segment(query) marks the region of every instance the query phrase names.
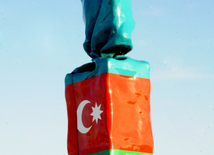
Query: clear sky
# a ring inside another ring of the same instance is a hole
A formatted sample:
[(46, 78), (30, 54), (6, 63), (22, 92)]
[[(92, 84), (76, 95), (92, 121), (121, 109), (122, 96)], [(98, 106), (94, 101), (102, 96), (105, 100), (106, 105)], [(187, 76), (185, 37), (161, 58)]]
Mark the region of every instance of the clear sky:
[[(84, 40), (84, 24), (82, 18), (82, 8), (80, 0), (0, 0), (0, 7), (0, 155), (66, 155), (67, 123), (67, 114), (64, 96), (64, 76), (82, 64), (92, 61), (81, 47)], [(132, 34), (134, 49), (127, 56), (140, 60), (148, 61), (151, 65), (151, 111), (154, 140), (154, 155), (207, 155), (213, 153), (214, 135), (214, 19), (214, 1), (206, 0), (163, 0), (159, 1), (151, 0), (132, 0), (133, 13), (136, 24), (135, 30)]]

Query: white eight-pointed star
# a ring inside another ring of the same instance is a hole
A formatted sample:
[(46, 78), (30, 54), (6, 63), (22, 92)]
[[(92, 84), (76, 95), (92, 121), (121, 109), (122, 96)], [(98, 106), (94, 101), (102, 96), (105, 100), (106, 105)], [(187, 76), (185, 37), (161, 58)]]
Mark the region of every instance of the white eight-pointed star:
[(96, 121), (96, 125), (98, 123), (98, 119), (102, 120), (100, 114), (104, 111), (100, 110), (101, 106), (101, 103), (98, 107), (97, 104), (98, 103), (95, 103), (95, 107), (92, 107), (93, 112), (89, 115), (93, 116), (93, 118), (92, 123), (95, 119)]

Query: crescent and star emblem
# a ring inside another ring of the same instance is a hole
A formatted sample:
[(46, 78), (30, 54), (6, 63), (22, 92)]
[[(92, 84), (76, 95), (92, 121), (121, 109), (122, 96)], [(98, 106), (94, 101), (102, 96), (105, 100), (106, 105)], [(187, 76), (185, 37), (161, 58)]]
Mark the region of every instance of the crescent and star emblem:
[[(91, 126), (87, 128), (83, 125), (82, 118), (82, 113), (85, 106), (86, 105), (91, 103), (91, 102), (87, 100), (83, 100), (79, 105), (77, 109), (77, 127), (79, 131), (80, 132), (84, 134), (88, 132), (92, 127), (93, 126)], [(98, 123), (98, 119), (102, 120), (100, 115), (102, 115), (100, 114), (104, 111), (100, 110), (101, 106), (101, 103), (98, 107), (97, 104), (98, 103), (95, 103), (95, 107), (92, 107), (92, 111), (94, 111), (89, 115), (93, 116), (93, 118), (92, 122), (95, 121), (96, 121), (96, 125)]]

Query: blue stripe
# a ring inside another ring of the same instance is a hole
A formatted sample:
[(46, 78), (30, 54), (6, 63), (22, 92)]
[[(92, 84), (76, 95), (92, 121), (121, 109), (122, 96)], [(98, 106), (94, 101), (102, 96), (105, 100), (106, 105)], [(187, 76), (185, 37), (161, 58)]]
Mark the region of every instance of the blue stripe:
[(112, 73), (129, 76), (133, 76), (142, 78), (146, 78), (149, 79), (150, 77), (150, 65), (148, 62), (144, 61), (140, 61), (132, 59), (128, 57), (123, 57), (119, 58), (100, 58), (92, 59), (92, 63), (89, 63), (77, 68), (73, 71), (73, 75), (72, 73), (66, 75), (65, 81), (65, 85), (73, 84), (74, 83), (93, 77), (100, 75), (104, 73)]

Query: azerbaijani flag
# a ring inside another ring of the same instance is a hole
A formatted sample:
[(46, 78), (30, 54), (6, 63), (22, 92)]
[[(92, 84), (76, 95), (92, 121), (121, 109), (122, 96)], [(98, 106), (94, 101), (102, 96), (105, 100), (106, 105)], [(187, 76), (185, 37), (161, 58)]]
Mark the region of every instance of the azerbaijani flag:
[(65, 91), (68, 113), (68, 154), (71, 155), (146, 155), (153, 155), (153, 141), (150, 114), (150, 81), (149, 76), (150, 66), (147, 62), (134, 60), (130, 58), (126, 57), (122, 59), (108, 58), (100, 58), (94, 59), (92, 63), (79, 68), (72, 74), (67, 74), (65, 81), (66, 86)]

